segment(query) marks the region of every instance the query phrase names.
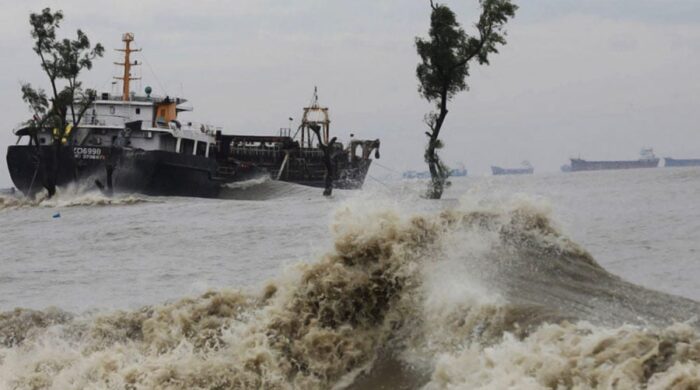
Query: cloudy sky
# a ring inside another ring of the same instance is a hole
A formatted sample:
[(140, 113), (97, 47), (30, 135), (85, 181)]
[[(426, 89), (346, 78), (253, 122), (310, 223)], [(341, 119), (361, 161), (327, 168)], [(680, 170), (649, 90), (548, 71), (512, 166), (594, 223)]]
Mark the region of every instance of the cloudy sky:
[[(47, 6), (65, 11), (65, 19), (60, 35), (73, 35), (79, 26), (109, 51), (84, 78), (86, 85), (109, 92), (117, 68), (111, 63), (119, 58), (111, 49), (121, 46), (121, 33), (134, 32), (142, 63), (140, 90), (149, 84), (157, 94), (182, 95), (195, 107), (189, 118), (225, 127), (229, 133), (271, 134), (288, 124), (287, 117), (300, 118), (301, 108), (309, 102), (314, 86), (319, 88), (321, 103), (331, 108), (332, 131), (342, 139), (350, 133), (366, 138), (382, 138), (382, 166), (398, 171), (423, 168), (422, 153), (425, 143), (423, 115), (432, 108), (417, 95), (415, 37), (427, 35), (430, 8), (427, 0), (340, 0), (120, 1), (3, 1), (0, 17), (0, 101), (5, 125), (0, 133), (0, 149), (16, 141), (10, 130), (30, 115), (21, 101), (19, 86), (22, 81), (48, 86), (32, 48), (28, 22), (29, 13)], [(453, 99), (443, 132), (446, 146), (442, 156), (448, 164), (464, 163), (472, 174), (487, 174), (490, 165), (516, 166), (523, 160), (530, 160), (538, 172), (555, 171), (573, 155), (591, 159), (635, 159), (641, 147), (654, 147), (659, 156), (700, 157), (700, 0), (520, 0), (520, 10), (508, 28), (508, 43), (487, 67), (473, 66), (468, 91)], [(456, 13), (468, 32), (479, 13), (477, 0), (444, 0)], [(0, 187), (11, 186), (4, 157), (0, 165)], [(379, 176), (390, 172), (376, 165), (370, 173)]]

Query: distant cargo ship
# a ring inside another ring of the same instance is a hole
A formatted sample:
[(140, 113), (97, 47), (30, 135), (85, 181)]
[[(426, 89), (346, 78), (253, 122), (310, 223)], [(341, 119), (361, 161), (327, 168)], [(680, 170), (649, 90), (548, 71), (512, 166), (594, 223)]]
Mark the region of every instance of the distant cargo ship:
[(492, 174), (495, 175), (515, 175), (534, 174), (534, 168), (528, 161), (524, 161), (521, 168), (503, 168), (496, 166), (491, 166)]
[(578, 158), (571, 158), (571, 171), (573, 172), (580, 171), (611, 170), (624, 169), (649, 168), (656, 168), (658, 165), (660, 160), (654, 154), (652, 149), (642, 149), (640, 159), (636, 160), (622, 161), (589, 161)]
[(664, 166), (667, 167), (681, 167), (700, 166), (700, 159), (672, 159), (674, 158), (665, 157), (664, 160), (665, 161)]
[(430, 173), (427, 171), (421, 171), (407, 170), (409, 171), (404, 171), (402, 175), (403, 179), (421, 179), (430, 178)]
[(468, 175), (468, 171), (462, 163), (458, 163), (458, 168), (452, 169), (450, 171), (450, 176), (453, 177), (463, 177)]
[[(429, 171), (421, 171), (407, 170), (409, 171), (404, 171), (402, 175), (403, 179), (427, 179), (431, 177)], [(449, 175), (451, 177), (464, 177), (468, 175), (468, 171), (463, 164), (458, 164), (459, 167), (455, 169), (451, 169)]]

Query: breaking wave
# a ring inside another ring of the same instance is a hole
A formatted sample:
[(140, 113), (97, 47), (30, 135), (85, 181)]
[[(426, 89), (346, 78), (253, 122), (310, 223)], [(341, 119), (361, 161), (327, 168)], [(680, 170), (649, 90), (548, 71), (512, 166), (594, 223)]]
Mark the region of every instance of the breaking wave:
[(562, 234), (541, 207), (522, 201), (499, 207), (459, 207), (412, 217), (393, 208), (365, 212), (349, 205), (339, 208), (333, 227), (334, 247), (318, 261), (296, 265), (256, 293), (234, 290), (223, 290), (137, 310), (77, 316), (54, 309), (43, 311), (17, 310), (0, 314), (0, 388), (17, 389), (107, 388), (112, 389), (238, 389), (423, 388), (427, 389), (672, 388), (694, 388), (700, 385), (700, 339), (694, 317), (700, 307), (699, 303), (634, 286), (605, 271), (586, 251)]
[(30, 207), (35, 205), (35, 202), (31, 201), (30, 199), (9, 194), (0, 194), (0, 210), (9, 209), (13, 209), (25, 207)]
[(268, 176), (260, 176), (262, 177), (244, 181), (225, 184), (222, 188), (219, 196), (224, 199), (243, 200), (268, 200), (284, 198), (288, 198), (310, 194), (316, 195), (322, 191), (314, 188), (287, 182), (275, 180)]
[(272, 180), (269, 175), (265, 175), (257, 178), (238, 182), (234, 182), (225, 184), (224, 187), (230, 189), (245, 189), (267, 183)]
[(63, 207), (88, 206), (128, 205), (153, 201), (152, 199), (148, 199), (144, 196), (129, 194), (117, 194), (110, 197), (105, 195), (99, 191), (92, 189), (88, 189), (75, 185), (68, 185), (70, 186), (57, 188), (56, 196), (47, 199), (46, 193), (39, 193), (35, 199), (31, 199), (19, 194), (0, 194), (0, 211), (6, 209), (14, 209), (32, 207)]
[(94, 191), (75, 195), (68, 195), (64, 196), (59, 193), (54, 197), (50, 199), (46, 199), (40, 202), (38, 206), (47, 207), (65, 207), (88, 206), (130, 205), (155, 201), (139, 195), (122, 195), (106, 196), (99, 192)]

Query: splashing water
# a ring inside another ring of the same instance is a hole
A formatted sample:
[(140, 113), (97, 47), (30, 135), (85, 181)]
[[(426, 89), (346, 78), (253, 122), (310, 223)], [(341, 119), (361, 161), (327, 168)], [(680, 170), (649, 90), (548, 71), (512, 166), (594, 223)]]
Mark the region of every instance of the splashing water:
[(521, 200), (505, 206), (489, 207), (466, 205), (411, 217), (397, 208), (376, 206), (370, 210), (341, 206), (332, 227), (334, 248), (315, 262), (298, 264), (257, 293), (234, 290), (214, 291), (168, 304), (112, 313), (74, 315), (55, 309), (44, 311), (17, 310), (0, 314), (0, 388), (33, 389), (92, 388), (127, 389), (195, 389), (264, 388), (268, 389), (385, 388), (467, 389), (478, 388), (692, 388), (699, 384), (700, 342), (693, 316), (700, 307), (693, 301), (647, 290), (608, 273), (583, 249), (563, 235), (540, 207)]
[(273, 179), (269, 175), (265, 175), (257, 178), (243, 181), (228, 183), (224, 185), (225, 188), (234, 189), (244, 189), (253, 187), (270, 182)]
[(20, 195), (6, 195), (0, 194), (0, 211), (7, 209), (14, 209), (30, 207), (64, 207), (87, 206), (128, 205), (150, 201), (144, 196), (125, 194), (121, 194), (110, 197), (106, 196), (100, 192), (84, 185), (78, 185), (72, 184), (66, 187), (59, 187), (55, 196), (49, 199), (45, 192), (39, 194), (34, 200)]
[(308, 195), (314, 196), (320, 193), (321, 189), (275, 180), (267, 176), (262, 176), (258, 178), (239, 182), (229, 183), (223, 186), (219, 195), (222, 199), (251, 200), (268, 200), (294, 197)]

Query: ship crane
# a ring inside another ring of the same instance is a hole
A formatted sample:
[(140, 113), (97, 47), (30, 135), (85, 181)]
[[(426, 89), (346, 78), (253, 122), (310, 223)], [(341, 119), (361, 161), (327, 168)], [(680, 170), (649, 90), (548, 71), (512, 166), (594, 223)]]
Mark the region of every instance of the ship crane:
[(304, 147), (313, 148), (312, 141), (312, 128), (316, 127), (320, 127), (321, 132), (323, 139), (318, 141), (321, 143), (328, 144), (329, 140), (329, 133), (330, 121), (328, 113), (328, 107), (321, 107), (318, 102), (318, 98), (317, 87), (314, 87), (314, 92), (310, 106), (304, 108), (303, 113), (302, 120), (298, 130), (301, 131), (301, 146)]

